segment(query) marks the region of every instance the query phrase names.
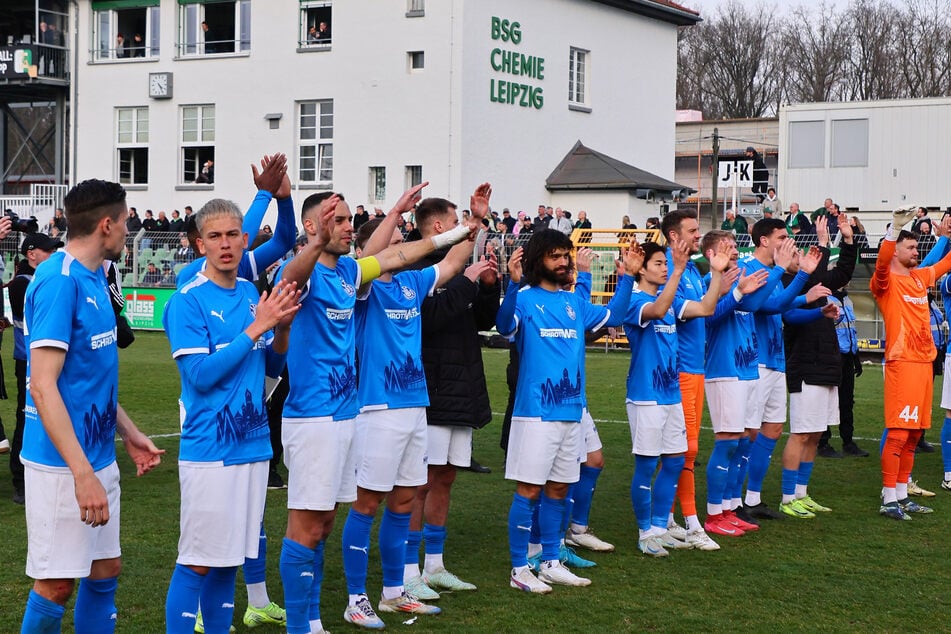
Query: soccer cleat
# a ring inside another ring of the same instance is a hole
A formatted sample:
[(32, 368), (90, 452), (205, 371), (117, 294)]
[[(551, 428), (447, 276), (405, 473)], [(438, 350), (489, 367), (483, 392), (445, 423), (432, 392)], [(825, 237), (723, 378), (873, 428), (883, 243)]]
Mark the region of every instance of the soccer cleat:
[(615, 550), (614, 545), (604, 541), (597, 537), (591, 529), (587, 528), (583, 533), (576, 533), (571, 530), (567, 532), (565, 539), (566, 544), (571, 546), (578, 547), (597, 552), (611, 552)]
[(929, 514), (934, 512), (933, 508), (921, 505), (909, 498), (897, 501), (903, 511), (908, 514), (912, 513), (921, 514)]
[(762, 502), (760, 504), (745, 507), (749, 515), (754, 518), (759, 519), (780, 520), (784, 519), (783, 514), (773, 509), (766, 504)]
[(344, 620), (357, 626), (368, 629), (385, 629), (385, 623), (378, 616), (373, 609), (371, 603), (366, 595), (362, 595), (355, 605), (351, 605), (346, 608), (344, 615)]
[(670, 536), (680, 541), (686, 541), (687, 532), (685, 528), (675, 523), (668, 526), (667, 531)]
[(249, 628), (253, 628), (263, 624), (272, 624), (284, 626), (286, 622), (286, 614), (285, 610), (272, 601), (268, 605), (263, 608), (255, 608), (249, 605), (247, 608), (243, 618), (243, 623)]
[(687, 533), (685, 542), (689, 546), (694, 549), (706, 551), (715, 551), (721, 548), (713, 539), (708, 536), (702, 527), (701, 527)]
[(912, 521), (912, 516), (904, 512), (898, 502), (891, 502), (880, 506), (879, 514), (893, 519), (905, 521)]
[(527, 568), (522, 568), (520, 573), (516, 573), (516, 569), (512, 569), (510, 580), (510, 587), (527, 592), (543, 594), (551, 592), (552, 587), (541, 581)]
[(539, 580), (545, 583), (572, 586), (587, 586), (591, 584), (590, 579), (577, 576), (569, 570), (559, 561), (546, 561), (542, 563), (538, 576)]
[(834, 449), (831, 445), (824, 444), (817, 447), (817, 454), (819, 457), (828, 458), (838, 459), (843, 457), (843, 454)]
[(912, 495), (924, 497), (934, 497), (935, 493), (931, 491), (923, 489), (918, 485), (917, 481), (912, 481), (908, 483), (907, 491), (908, 490), (908, 495)]
[(379, 611), (384, 612), (395, 612), (428, 615), (436, 615), (441, 613), (441, 608), (423, 603), (416, 597), (409, 594), (404, 591), (401, 595), (392, 599), (386, 599), (381, 597), (378, 607)]
[(794, 499), (793, 501), (780, 504), (780, 511), (792, 517), (803, 519), (810, 519), (815, 518), (815, 514), (803, 505), (799, 499)]
[(934, 453), (936, 450), (934, 446), (923, 438), (921, 438), (916, 446), (915, 453)]
[(442, 568), (433, 573), (428, 573), (424, 572), (422, 576), (423, 581), (432, 589), (437, 591), (465, 591), (476, 590), (476, 586), (470, 583), (463, 581), (456, 576), (445, 569), (446, 568)]
[(597, 566), (596, 562), (582, 558), (570, 547), (566, 545), (561, 545), (559, 551), (559, 560), (565, 565), (571, 568), (589, 568)]
[(733, 512), (736, 517), (740, 520), (749, 524), (759, 527), (759, 523), (757, 520), (749, 511), (745, 506), (740, 506)]
[(648, 556), (660, 558), (669, 556), (669, 553), (661, 542), (660, 536), (652, 534), (638, 540), (638, 549), (643, 553)]
[[(943, 480), (941, 484), (942, 489), (947, 491), (951, 491), (951, 480)], [(909, 492), (910, 494), (910, 489)]]
[(856, 444), (854, 442), (852, 443), (844, 444), (843, 447), (842, 453), (847, 456), (856, 457), (869, 457), (869, 452), (862, 449)]
[(821, 513), (830, 512), (833, 510), (818, 503), (809, 496), (808, 495), (803, 498), (799, 498), (798, 500), (803, 507), (814, 513)]
[(409, 594), (415, 596), (419, 599), (425, 601), (432, 601), (440, 599), (440, 595), (426, 584), (423, 580), (421, 576), (417, 575), (404, 582), (405, 591)]
[(709, 533), (731, 537), (738, 537), (744, 535), (746, 532), (731, 523), (724, 517), (723, 513), (715, 515), (708, 515), (703, 528)]
[(662, 547), (668, 550), (675, 549), (689, 549), (690, 547), (685, 541), (678, 539), (672, 535), (669, 529), (666, 532), (658, 536)]
[(4, 439), (0, 440), (0, 453), (8, 453), (10, 450), (10, 443), (8, 439), (4, 438)]
[(744, 520), (738, 517), (734, 511), (728, 511), (724, 510), (722, 514), (725, 520), (746, 533), (757, 531), (760, 525), (747, 522)]
[(271, 490), (287, 489), (287, 486), (282, 477), (276, 470), (274, 470), (269, 472), (267, 488)]
[[(202, 617), (200, 610), (196, 614), (196, 622), (194, 630), (197, 634), (204, 634), (205, 630)], [(229, 630), (229, 633), (233, 633), (236, 632), (236, 628), (232, 625)]]

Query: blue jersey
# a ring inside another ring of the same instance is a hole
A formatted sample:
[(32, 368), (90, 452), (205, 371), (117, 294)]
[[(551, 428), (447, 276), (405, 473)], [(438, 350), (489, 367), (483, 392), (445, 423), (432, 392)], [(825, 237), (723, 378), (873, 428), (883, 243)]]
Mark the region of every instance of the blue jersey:
[(659, 405), (679, 404), (681, 397), (677, 365), (678, 337), (676, 316), (680, 308), (675, 301), (660, 320), (643, 319), (642, 312), (646, 306), (655, 302), (656, 297), (640, 290), (632, 294), (630, 308), (624, 320), (624, 325), (630, 345), (631, 358), (627, 381), (627, 400), (638, 403), (655, 403)]
[[(358, 412), (355, 358), (355, 326), (353, 318), (357, 290), (361, 284), (361, 271), (356, 261), (349, 257), (340, 257), (335, 268), (329, 268), (317, 262), (301, 297), (301, 307), (291, 330), (287, 364), (290, 382), (290, 391), (284, 406), (283, 418), (301, 421), (329, 417), (335, 420), (354, 419)], [(283, 267), (278, 275), (283, 276)]]
[[(24, 330), (30, 349), (51, 347), (65, 350), (66, 356), (57, 384), (78, 441), (94, 470), (99, 470), (114, 462), (117, 407), (118, 359), (116, 322), (111, 303), (104, 269), (89, 270), (67, 252), (60, 250), (37, 268), (33, 281), (27, 288), (24, 313)], [(23, 460), (48, 467), (67, 467), (46, 433), (29, 389), (26, 396), (24, 437), (21, 455)]]
[(754, 380), (759, 379), (756, 329), (752, 313), (740, 310), (735, 296), (733, 292), (720, 297), (714, 315), (705, 318), (706, 336), (705, 379), (710, 380), (729, 378), (736, 378), (740, 380)]
[[(506, 298), (497, 316), (498, 331), (505, 336), (513, 334), (520, 357), (519, 372), (513, 416), (547, 421), (580, 422), (585, 388), (583, 378), (585, 331), (620, 323), (621, 315), (613, 315), (607, 307), (592, 305), (578, 294), (564, 291), (549, 291), (539, 287), (526, 287), (519, 289), (512, 283), (506, 293)], [(624, 276), (618, 286), (616, 296), (628, 303), (630, 295), (631, 277)]]
[[(703, 278), (693, 261), (688, 262), (679, 282), (675, 301), (677, 322), (678, 353), (677, 358), (678, 372), (704, 375), (704, 355), (706, 340), (706, 332), (704, 320), (699, 318), (684, 320), (683, 311), (688, 302), (701, 302), (706, 290)], [(672, 271), (674, 267), (672, 253), (668, 247), (667, 251), (668, 269)]]
[(782, 318), (781, 313), (793, 308), (797, 308), (805, 304), (804, 297), (797, 297), (800, 290), (810, 276), (801, 270), (785, 288), (779, 280), (784, 272), (778, 267), (768, 267), (753, 257), (742, 264), (747, 275), (763, 270), (770, 271), (770, 281), (776, 280), (774, 284), (769, 283), (741, 300), (741, 306), (753, 311), (758, 347), (759, 364), (778, 372), (786, 372)]
[(266, 344), (272, 337), (270, 332), (253, 343), (244, 331), (253, 321), (259, 298), (253, 283), (239, 279), (235, 287), (230, 289), (218, 286), (202, 274), (170, 298), (162, 320), (181, 376), (181, 433), (179, 461), (221, 462), (225, 465), (241, 464), (266, 460), (272, 456), (264, 387)]
[(422, 270), (405, 271), (394, 276), (391, 281), (373, 280), (366, 298), (358, 298), (356, 306), (357, 329), (360, 334), (357, 343), (360, 377), (358, 395), (361, 411), (429, 406), (429, 399), (421, 355), (422, 330), (421, 309), (423, 300), (434, 291), (439, 269), (433, 266)]

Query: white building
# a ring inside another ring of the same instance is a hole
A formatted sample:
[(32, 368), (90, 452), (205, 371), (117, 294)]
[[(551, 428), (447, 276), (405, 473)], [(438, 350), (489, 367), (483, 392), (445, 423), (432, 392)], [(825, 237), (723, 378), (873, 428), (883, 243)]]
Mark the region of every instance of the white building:
[[(432, 182), (424, 194), (447, 197), (465, 208), (474, 185), (486, 180), (494, 184), (493, 207), (532, 210), (540, 203), (559, 204), (544, 182), (577, 142), (669, 181), (674, 175), (676, 49), (677, 27), (698, 22), (698, 14), (667, 0), (123, 0), (79, 0), (70, 141), (73, 181), (96, 177), (121, 181), (130, 191), (129, 204), (158, 211), (200, 205), (214, 196), (245, 202), (253, 196), (249, 164), (268, 152), (286, 152), (298, 202), (311, 192), (329, 189), (344, 193), (350, 203), (388, 208), (408, 185), (424, 180)], [(658, 208), (629, 196), (600, 205), (594, 192), (588, 210), (596, 225), (615, 226), (623, 213), (640, 223)], [(214, 166), (214, 184), (199, 183), (202, 166), (210, 159)], [(307, 30), (325, 21), (330, 35), (315, 41)], [(585, 205), (574, 192), (568, 198)]]

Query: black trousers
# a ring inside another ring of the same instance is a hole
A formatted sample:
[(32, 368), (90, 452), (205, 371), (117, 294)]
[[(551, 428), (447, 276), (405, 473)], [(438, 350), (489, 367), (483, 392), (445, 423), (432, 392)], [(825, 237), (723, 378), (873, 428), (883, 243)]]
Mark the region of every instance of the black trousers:
[(15, 373), (17, 385), (16, 423), (11, 445), (10, 458), (10, 467), (14, 489), (17, 492), (22, 493), (24, 488), (24, 468), (19, 458), (22, 446), (25, 420), (24, 414), (26, 395), (26, 360), (15, 360)]
[[(856, 354), (844, 353), (841, 357), (841, 376), (838, 390), (839, 406), (839, 434), (844, 446), (853, 443), (854, 425), (854, 406), (855, 372), (856, 364), (860, 362)], [(831, 433), (828, 427), (820, 439), (820, 445), (828, 444), (831, 438)]]

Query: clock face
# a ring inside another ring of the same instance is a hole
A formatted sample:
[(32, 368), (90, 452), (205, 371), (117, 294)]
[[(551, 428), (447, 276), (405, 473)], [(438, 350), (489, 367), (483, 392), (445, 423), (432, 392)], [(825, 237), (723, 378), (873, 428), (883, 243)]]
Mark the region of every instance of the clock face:
[(149, 77), (149, 97), (164, 98), (171, 96), (170, 85), (170, 76), (166, 73), (152, 73)]

